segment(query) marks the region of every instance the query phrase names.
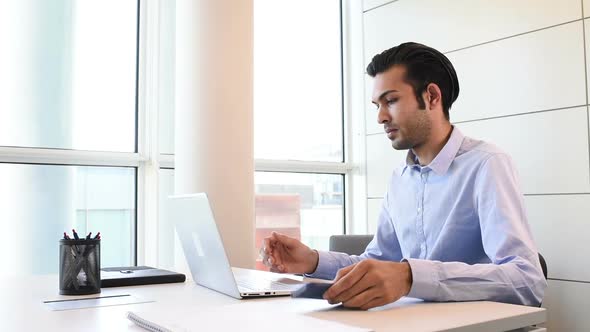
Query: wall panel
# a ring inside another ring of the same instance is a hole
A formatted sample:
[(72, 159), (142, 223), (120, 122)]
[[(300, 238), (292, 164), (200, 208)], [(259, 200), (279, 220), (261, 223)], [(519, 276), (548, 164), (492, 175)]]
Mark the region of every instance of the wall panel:
[(482, 121), (469, 122), (457, 124), (465, 135), (490, 142), (498, 146), (512, 157), (520, 174), (523, 191), (527, 194), (570, 193), (590, 192), (590, 177), (588, 149), (588, 129), (586, 107), (528, 114)]
[[(399, 0), (364, 0), (363, 3), (363, 11), (366, 11), (374, 9), (379, 6), (385, 5)], [(354, 0), (352, 1), (356, 1), (358, 0)]]
[[(585, 49), (586, 59), (585, 64), (586, 62), (586, 74), (590, 73), (590, 61), (588, 60), (590, 56), (590, 19), (586, 19), (584, 20), (585, 30)], [(587, 104), (588, 102), (588, 97), (590, 94), (590, 92), (587, 92), (586, 101)], [(584, 7), (587, 14), (590, 10), (590, 8), (586, 8), (586, 6)], [(590, 90), (590, 88), (586, 81), (586, 86), (587, 90)], [(590, 2), (590, 0), (587, 1)], [(588, 78), (585, 79), (588, 80)]]
[(548, 331), (568, 331), (566, 332), (588, 331), (590, 324), (590, 316), (588, 313), (588, 305), (590, 302), (590, 284), (584, 283), (549, 280), (549, 284), (544, 301), (542, 306), (548, 309), (548, 321), (546, 325)]
[(544, 257), (547, 263), (549, 278), (590, 281), (590, 264), (587, 264), (590, 253), (590, 247), (585, 245), (590, 237), (590, 195), (543, 195), (541, 196), (526, 196), (525, 201), (530, 226), (539, 251)]
[(448, 54), (449, 58), (455, 67), (459, 78), (460, 94), (451, 111), (451, 121), (460, 121), (478, 119), (544, 110), (585, 105), (586, 99), (584, 64), (583, 30), (582, 21), (568, 24)]
[(405, 41), (414, 41), (423, 43), (445, 52), (478, 44), (578, 19), (582, 16), (580, 0), (477, 0), (401, 0), (364, 13), (365, 60), (367, 64), (374, 54)]

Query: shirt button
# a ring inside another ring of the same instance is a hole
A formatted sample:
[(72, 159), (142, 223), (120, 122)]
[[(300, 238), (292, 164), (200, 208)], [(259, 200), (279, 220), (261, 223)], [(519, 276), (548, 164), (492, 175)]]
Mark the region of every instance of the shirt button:
[(418, 211), (419, 212), (421, 212), (421, 208), (419, 206)]

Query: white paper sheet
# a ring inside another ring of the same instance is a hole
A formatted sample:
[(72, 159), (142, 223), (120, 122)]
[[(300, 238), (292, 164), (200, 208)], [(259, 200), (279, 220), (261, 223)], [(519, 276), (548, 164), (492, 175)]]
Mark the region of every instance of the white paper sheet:
[(59, 300), (54, 300), (44, 301), (45, 305), (49, 307), (50, 310), (55, 311), (69, 310), (96, 307), (120, 305), (140, 303), (155, 302), (152, 300), (146, 300), (130, 294), (120, 294), (122, 295), (99, 296), (95, 297)]

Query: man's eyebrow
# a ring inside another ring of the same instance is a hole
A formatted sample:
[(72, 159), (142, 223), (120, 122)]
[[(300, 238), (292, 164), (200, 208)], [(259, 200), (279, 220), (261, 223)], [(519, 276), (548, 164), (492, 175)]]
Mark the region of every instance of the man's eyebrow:
[[(393, 92), (400, 92), (397, 90), (391, 89), (393, 90), (389, 90), (382, 92), (384, 93), (381, 93), (377, 99), (378, 100), (380, 100), (386, 95)], [(372, 100), (372, 103), (374, 104), (377, 102), (374, 100)]]

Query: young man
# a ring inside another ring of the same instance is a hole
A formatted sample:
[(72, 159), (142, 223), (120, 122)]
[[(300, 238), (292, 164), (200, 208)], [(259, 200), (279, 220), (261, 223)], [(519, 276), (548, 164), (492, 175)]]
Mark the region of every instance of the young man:
[(366, 71), (374, 80), (372, 101), (377, 107), (377, 116), (394, 149), (409, 149), (405, 164), (394, 170), (383, 202), (376, 235), (361, 256), (351, 256), (340, 253), (315, 251), (295, 239), (276, 233), (265, 239), (265, 257), (273, 272), (307, 273), (311, 277), (331, 279), (335, 277), (335, 282), (323, 296), (331, 303), (341, 303), (345, 306), (366, 309), (387, 304), (405, 295), (431, 301), (457, 301), (488, 300), (536, 306), (541, 303), (546, 285), (528, 224), (515, 168), (510, 157), (493, 145), (467, 137), (449, 122), (449, 109), (458, 96), (459, 88), (456, 72), (448, 59), (435, 49), (416, 43), (404, 43), (375, 56)]

